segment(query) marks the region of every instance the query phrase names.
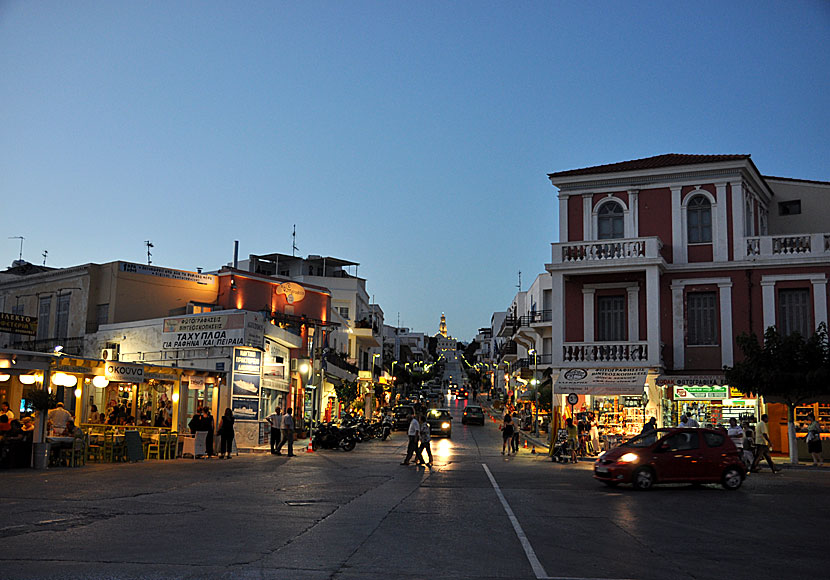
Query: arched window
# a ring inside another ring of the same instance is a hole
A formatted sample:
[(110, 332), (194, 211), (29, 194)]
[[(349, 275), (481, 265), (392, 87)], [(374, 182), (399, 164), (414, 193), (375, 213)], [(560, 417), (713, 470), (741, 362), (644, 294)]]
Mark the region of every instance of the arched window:
[(712, 243), (712, 219), (711, 204), (708, 198), (703, 195), (697, 195), (690, 200), (687, 207), (687, 217), (688, 243)]
[(601, 206), (598, 212), (598, 239), (602, 240), (607, 239), (619, 239), (624, 237), (624, 227), (623, 210), (620, 204), (615, 202), (607, 202)]

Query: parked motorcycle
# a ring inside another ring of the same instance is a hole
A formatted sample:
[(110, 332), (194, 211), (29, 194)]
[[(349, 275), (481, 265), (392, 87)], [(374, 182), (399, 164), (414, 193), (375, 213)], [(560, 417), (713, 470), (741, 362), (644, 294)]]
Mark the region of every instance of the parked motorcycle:
[(312, 449), (316, 450), (321, 449), (342, 449), (345, 451), (349, 451), (353, 450), (356, 444), (355, 430), (351, 427), (338, 427), (330, 423), (323, 423), (317, 428), (312, 438)]

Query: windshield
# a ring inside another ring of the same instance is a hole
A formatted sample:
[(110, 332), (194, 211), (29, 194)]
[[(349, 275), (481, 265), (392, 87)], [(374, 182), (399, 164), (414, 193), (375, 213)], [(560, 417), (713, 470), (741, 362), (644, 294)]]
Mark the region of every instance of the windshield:
[(643, 448), (648, 447), (654, 444), (658, 438), (658, 432), (653, 431), (646, 434), (640, 435), (629, 440), (621, 444), (621, 446), (639, 448)]
[(428, 413), (427, 418), (430, 419), (440, 420), (449, 418), (449, 412), (446, 410), (431, 409)]
[(478, 407), (468, 407), (464, 410), (466, 414), (474, 414), (478, 415), (479, 414), (483, 414), (482, 408)]

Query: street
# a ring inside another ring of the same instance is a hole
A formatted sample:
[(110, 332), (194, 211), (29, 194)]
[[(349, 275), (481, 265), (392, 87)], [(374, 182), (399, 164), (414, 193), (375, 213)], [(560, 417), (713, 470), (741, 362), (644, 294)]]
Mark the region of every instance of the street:
[(608, 489), (592, 479), (590, 462), (561, 466), (523, 447), (515, 458), (501, 455), (501, 437), (496, 424), (488, 419), (484, 426), (461, 426), (462, 401), (452, 403), (452, 440), (433, 440), (435, 467), (399, 466), (406, 447), (406, 432), (394, 431), (391, 440), (363, 442), (351, 453), (339, 451), (298, 452), (296, 459), (255, 453), (226, 460), (147, 461), (131, 464), (88, 464), (80, 469), (16, 470), (0, 472), (2, 578), (275, 578), (308, 579), (464, 578), (746, 579), (824, 576), (827, 541), (819, 531), (830, 515), (830, 471), (786, 470), (781, 475), (753, 474), (736, 493), (715, 486), (666, 486), (642, 494), (628, 488)]

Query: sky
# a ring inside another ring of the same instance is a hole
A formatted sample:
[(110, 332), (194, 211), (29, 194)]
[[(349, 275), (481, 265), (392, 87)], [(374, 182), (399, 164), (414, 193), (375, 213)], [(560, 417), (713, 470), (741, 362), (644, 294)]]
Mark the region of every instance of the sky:
[(173, 268), (215, 270), (232, 260), (234, 239), (240, 241), (240, 254), (291, 253), (293, 226), (300, 255), (319, 254), (358, 262), (370, 295), (384, 310), (387, 323), (434, 335), (444, 311), (450, 334), (466, 342), (512, 301), (521, 271), (522, 291), (543, 271), (558, 233), (556, 192), (547, 173), (668, 153), (749, 154), (763, 174), (830, 181), (830, 2), (822, 0), (767, 1), (589, 2), (527, 1), (169, 2), (0, 0), (0, 268), (18, 258), (22, 235), (24, 260), (60, 267), (121, 260), (147, 263), (145, 240), (153, 242), (153, 264)]

